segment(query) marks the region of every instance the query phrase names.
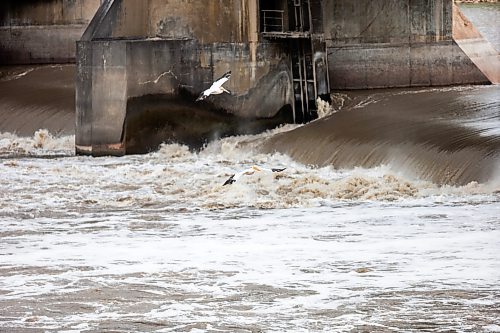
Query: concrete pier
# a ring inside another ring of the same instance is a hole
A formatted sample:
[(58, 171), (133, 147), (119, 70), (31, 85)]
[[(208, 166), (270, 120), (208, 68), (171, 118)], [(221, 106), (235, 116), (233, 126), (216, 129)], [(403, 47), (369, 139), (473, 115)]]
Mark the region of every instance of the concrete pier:
[(496, 84), (500, 84), (500, 55), (490, 42), (486, 40), (460, 10), (457, 5), (453, 7), (453, 39), (464, 52), (491, 83)]
[[(193, 118), (188, 115), (181, 129), (172, 129), (170, 124), (152, 124), (149, 130), (133, 127), (135, 132), (127, 131), (127, 119), (146, 124), (152, 122), (141, 118), (164, 118), (164, 113), (175, 112), (185, 114), (186, 110), (204, 119), (213, 118), (225, 114), (237, 119), (231, 121), (239, 124), (248, 123), (249, 127), (255, 127), (255, 121), (277, 117), (274, 127), (288, 117), (293, 105), (292, 79), (289, 72), (289, 58), (286, 52), (287, 44), (282, 42), (255, 43), (258, 17), (250, 16), (255, 10), (250, 1), (231, 1), (230, 5), (217, 2), (185, 1), (181, 7), (178, 3), (157, 0), (149, 2), (149, 9), (140, 1), (106, 1), (97, 13), (78, 45), (77, 106), (76, 146), (79, 153), (96, 155), (105, 154), (125, 154), (135, 141), (144, 140), (136, 134), (147, 132), (159, 141), (146, 145), (146, 149), (165, 140), (186, 137), (185, 132), (190, 132)], [(203, 102), (195, 103), (196, 96), (226, 71), (232, 71), (232, 76), (226, 86), (233, 94), (220, 95)], [(155, 98), (164, 107), (151, 109), (141, 109), (140, 97), (149, 100), (143, 105), (150, 105)], [(235, 134), (230, 130), (222, 130), (206, 134), (207, 140), (218, 135)], [(244, 133), (244, 127), (226, 123), (226, 128), (238, 128)], [(286, 113), (280, 118), (279, 112)]]
[[(103, 3), (78, 45), (77, 54), (77, 121), (76, 142), (77, 152), (83, 154), (122, 154), (148, 151), (167, 139), (197, 145), (222, 135), (245, 133), (285, 121), (302, 122), (314, 118), (316, 97), (327, 97), (332, 89), (356, 89), (486, 83), (491, 82), (453, 39), (453, 4), (451, 0), (364, 0), (355, 2), (348, 0), (261, 1), (257, 0), (201, 1), (189, 0), (181, 2), (160, 0), (108, 0)], [(201, 103), (194, 103), (195, 97), (221, 75), (232, 70), (232, 76), (226, 87), (233, 93), (212, 97)]]
[(485, 83), (490, 82), (453, 39), (452, 31), (453, 23), (453, 4), (451, 0), (389, 0), (379, 1), (363, 0), (359, 1), (336, 0), (324, 2), (324, 16), (328, 14), (329, 20), (325, 21), (325, 38), (327, 42), (331, 88), (336, 89), (364, 89), (393, 87), (434, 86), (462, 84)]
[[(210, 140), (227, 135), (253, 133), (287, 122), (306, 122), (316, 117), (316, 98), (327, 99), (333, 90), (473, 84), (497, 82), (499, 60), (498, 53), (482, 46), (477, 52), (478, 39), (460, 30), (461, 17), (451, 0), (228, 0), (224, 1), (172, 0), (35, 0), (22, 2), (9, 1), (0, 3), (0, 60), (2, 64), (68, 62), (76, 60), (76, 153), (93, 155), (139, 153), (154, 149), (163, 141), (177, 141), (197, 148)], [(195, 102), (197, 96), (228, 70), (232, 72), (231, 79), (224, 85), (232, 93), (212, 96), (202, 102)], [(81, 35), (75, 48), (74, 42)]]
[(0, 1), (0, 64), (33, 64), (56, 63), (68, 63), (75, 62), (75, 44), (81, 37), (100, 4), (100, 0), (51, 0), (47, 1)]

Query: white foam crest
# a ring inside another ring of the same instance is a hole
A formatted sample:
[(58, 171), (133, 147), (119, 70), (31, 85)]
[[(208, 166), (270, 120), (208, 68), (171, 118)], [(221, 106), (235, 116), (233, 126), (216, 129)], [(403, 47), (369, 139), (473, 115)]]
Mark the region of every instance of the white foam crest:
[(156, 157), (167, 159), (182, 160), (188, 160), (194, 157), (194, 154), (190, 151), (188, 146), (176, 143), (164, 143), (160, 145), (160, 146), (157, 152), (153, 153)]
[[(498, 185), (472, 183), (461, 187), (440, 187), (431, 183), (416, 180), (392, 172), (389, 166), (370, 169), (338, 170), (330, 166), (321, 168), (306, 166), (295, 162), (285, 155), (255, 153), (255, 148), (267, 134), (251, 136), (231, 137), (212, 142), (200, 152), (192, 152), (185, 146), (177, 144), (163, 144), (158, 151), (151, 154), (101, 158), (79, 157), (54, 161), (30, 159), (25, 161), (8, 160), (0, 164), (5, 179), (0, 184), (13, 198), (0, 205), (0, 213), (12, 217), (12, 207), (24, 212), (29, 203), (30, 212), (42, 211), (48, 206), (62, 210), (69, 206), (130, 208), (134, 207), (165, 206), (166, 201), (172, 209), (203, 209), (216, 210), (247, 207), (274, 209), (294, 207), (315, 207), (349, 201), (374, 201), (381, 202), (428, 198), (442, 196), (482, 200), (489, 196), (497, 197)], [(287, 168), (282, 172), (257, 172), (252, 175), (245, 175), (232, 185), (222, 185), (232, 175), (253, 165), (269, 168)], [(44, 147), (61, 147), (49, 133), (42, 132), (35, 138), (25, 140), (30, 151), (43, 148), (31, 148), (37, 144)], [(2, 140), (19, 141), (16, 136), (4, 135)], [(37, 184), (37, 190), (32, 192), (30, 184)], [(15, 193), (25, 193), (16, 199)]]
[(241, 178), (232, 185), (222, 186), (223, 182), (230, 174), (226, 173), (224, 178), (219, 177), (219, 184), (207, 183), (206, 187), (201, 186), (193, 197), (202, 198), (201, 205), (206, 208), (213, 209), (244, 207), (269, 208), (310, 207), (323, 205), (326, 201), (331, 202), (349, 200), (364, 200), (391, 201), (419, 196), (418, 186), (410, 182), (389, 174), (383, 174), (378, 176), (354, 175), (343, 177), (343, 174), (329, 168), (319, 169), (313, 169), (298, 165), (294, 165), (279, 173), (271, 173), (263, 172)]
[(0, 133), (0, 155), (33, 155), (48, 154), (52, 153), (70, 155), (74, 153), (74, 135), (64, 136), (55, 136), (46, 129), (40, 129), (34, 133), (33, 137), (20, 137), (15, 134), (7, 132), (5, 133)]
[(487, 332), (500, 332), (500, 325), (495, 324), (491, 324), (491, 325), (484, 326), (483, 329)]
[(25, 76), (35, 70), (37, 68), (29, 68), (25, 70), (18, 73), (15, 71), (12, 73), (6, 73), (8, 74), (3, 77), (0, 77), (0, 81), (9, 81), (16, 80)]
[(363, 108), (367, 106), (367, 105), (374, 104), (379, 102), (379, 100), (375, 99), (375, 94), (366, 97), (355, 105), (353, 108), (357, 109), (358, 108)]
[(332, 102), (332, 107), (337, 111), (339, 111), (345, 106), (346, 102), (350, 100), (351, 99), (348, 94), (342, 93), (331, 93), (330, 96), (330, 98)]
[(322, 100), (319, 96), (316, 101), (317, 111), (318, 115), (318, 119), (324, 118), (325, 117), (334, 113), (335, 111), (332, 105), (326, 101)]
[(232, 136), (215, 140), (207, 144), (201, 152), (201, 156), (216, 156), (217, 159), (221, 160), (242, 162), (247, 161), (255, 161), (258, 157), (262, 157), (266, 154), (257, 153), (256, 151), (259, 146), (265, 139), (274, 135), (292, 130), (303, 125), (293, 124), (286, 124), (259, 134), (251, 135)]
[[(255, 138), (248, 136), (243, 136), (239, 137), (230, 137), (217, 140), (210, 142), (200, 153), (201, 155), (209, 157), (210, 156), (216, 156), (222, 160), (239, 162), (244, 160), (251, 159), (254, 154), (251, 147), (251, 143)], [(247, 149), (243, 149), (243, 145), (247, 145)]]
[(451, 92), (455, 91), (459, 92), (473, 90), (481, 89), (481, 87), (479, 86), (467, 85), (461, 85), (457, 86), (433, 87), (419, 88), (404, 90), (395, 90), (392, 95), (410, 95), (423, 93), (434, 92)]
[[(198, 187), (196, 192), (190, 196), (189, 189), (184, 188), (185, 194), (189, 197), (199, 198), (199, 204), (203, 207), (211, 209), (220, 209), (241, 207), (272, 208), (311, 207), (342, 201), (398, 201), (410, 199), (417, 200), (432, 197), (446, 196), (450, 199), (467, 197), (471, 202), (475, 198), (480, 201), (489, 195), (493, 201), (496, 192), (491, 192), (491, 188), (484, 184), (472, 183), (458, 187), (449, 186), (441, 187), (429, 182), (407, 179), (400, 175), (396, 175), (386, 168), (382, 167), (376, 169), (351, 171), (328, 168), (316, 169), (297, 164), (282, 156), (269, 156), (269, 160), (288, 168), (280, 173), (270, 173), (262, 172), (240, 178), (237, 182), (231, 185), (222, 186), (223, 182), (231, 175), (231, 169), (226, 167), (225, 172), (211, 176), (211, 179), (206, 179), (203, 186)], [(213, 182), (217, 180), (218, 184)]]

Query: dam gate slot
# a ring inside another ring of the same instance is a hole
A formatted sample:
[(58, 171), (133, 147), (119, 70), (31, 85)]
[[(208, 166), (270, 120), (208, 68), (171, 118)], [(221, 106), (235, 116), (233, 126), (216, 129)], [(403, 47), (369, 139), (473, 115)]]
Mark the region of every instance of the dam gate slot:
[(293, 82), (293, 88), (295, 100), (295, 108), (296, 112), (295, 116), (296, 122), (307, 122), (313, 119), (317, 116), (315, 103), (316, 99), (315, 78), (312, 60), (312, 54), (311, 45), (308, 40), (304, 41), (300, 39), (291, 41), (290, 46), (291, 63)]
[(299, 124), (315, 119), (317, 115), (316, 101), (319, 96), (328, 94), (329, 88), (326, 53), (326, 46), (324, 42), (322, 33), (313, 33), (313, 22), (318, 19), (313, 17), (313, 13), (321, 13), (313, 6), (320, 6), (320, 2), (312, 0), (259, 0), (261, 37), (282, 43), (289, 57), (291, 74), (293, 82), (294, 106), (294, 121)]

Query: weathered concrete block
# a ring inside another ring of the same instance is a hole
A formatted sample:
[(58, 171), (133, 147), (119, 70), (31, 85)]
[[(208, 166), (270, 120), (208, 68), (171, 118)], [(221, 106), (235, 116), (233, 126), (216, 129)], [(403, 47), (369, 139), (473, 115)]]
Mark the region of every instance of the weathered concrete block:
[(408, 86), (410, 81), (410, 68), (409, 63), (410, 59), (409, 50), (409, 45), (401, 45), (397, 46), (372, 44), (365, 44), (354, 47), (332, 48), (328, 48), (329, 56), (330, 83), (332, 89), (356, 89), (392, 87), (399, 87)]
[(76, 144), (76, 151), (79, 153), (90, 153), (92, 145), (92, 128), (93, 124), (92, 91), (93, 80), (92, 57), (92, 42), (81, 41), (77, 43), (77, 49), (76, 53), (78, 61), (77, 64), (76, 87), (76, 129), (75, 136)]
[(75, 43), (80, 37), (85, 29), (86, 25), (55, 25), (51, 26), (28, 26), (0, 27), (0, 63), (5, 64), (55, 63), (66, 63), (75, 61)]
[(408, 45), (384, 45), (383, 47), (367, 48), (366, 71), (366, 86), (370, 88), (383, 88), (388, 86), (397, 87), (401, 87), (408, 86), (410, 78), (409, 53), (409, 49)]
[[(478, 84), (492, 83), (496, 84), (500, 84), (500, 56), (497, 52), (494, 56), (486, 50), (477, 58), (471, 57), (463, 50), (462, 44), (458, 45), (454, 40), (453, 54), (452, 55), (453, 81), (457, 84), (469, 84), (473, 83)], [(483, 39), (480, 43), (482, 45), (487, 44), (488, 49), (490, 50), (491, 45)]]
[[(318, 94), (328, 94), (329, 89), (354, 89), (440, 85), (477, 82), (481, 80), (464, 53), (460, 53), (451, 36), (452, 18), (452, 0), (361, 0), (314, 0), (302, 3), (313, 6), (311, 20), (304, 27), (315, 24), (310, 31), (298, 29), (297, 25), (279, 35), (259, 34), (265, 24), (259, 21), (259, 7), (287, 9), (287, 1), (272, 5), (262, 0), (199, 1), (195, 0), (177, 1), (151, 0), (146, 3), (138, 0), (105, 0), (83, 36), (78, 55), (85, 58), (79, 64), (79, 89), (86, 90), (77, 94), (77, 121), (88, 122), (77, 135), (77, 145), (88, 147), (87, 153), (126, 153), (128, 148), (137, 153), (141, 144), (148, 147), (162, 139), (179, 139), (195, 142), (185, 134), (207, 138), (241, 128), (234, 124), (243, 123), (247, 129), (257, 119), (273, 119), (285, 110), (308, 109)], [(234, 93), (218, 95), (201, 103), (194, 103), (196, 96), (227, 70), (233, 74), (225, 86)], [(189, 125), (181, 118), (195, 116), (197, 121)], [(220, 115), (234, 119), (228, 123), (220, 120)], [(292, 113), (302, 120), (307, 120), (306, 114)], [(284, 22), (291, 22), (284, 12)], [(140, 135), (151, 136), (149, 141)]]
[(360, 89), (367, 88), (366, 75), (366, 64), (365, 60), (367, 56), (367, 51), (361, 47), (354, 47), (336, 48), (327, 47), (329, 66), (329, 75), (330, 85), (332, 89)]
[(350, 47), (335, 47), (329, 48), (329, 55), (330, 83), (332, 89), (354, 89), (419, 86), (438, 86), (458, 84), (488, 83), (488, 80), (457, 45), (451, 41), (441, 41), (443, 42), (405, 44), (399, 45), (361, 44)]
[[(146, 118), (167, 120), (172, 124), (180, 121), (171, 117), (184, 114), (183, 108), (197, 114), (196, 109), (233, 115), (247, 120), (249, 129), (256, 118), (273, 118), (284, 106), (293, 104), (292, 80), (289, 74), (288, 61), (279, 58), (270, 57), (271, 61), (257, 69), (247, 65), (241, 65), (246, 61), (250, 63), (250, 50), (247, 44), (222, 43), (206, 46), (191, 40), (108, 40), (82, 41), (78, 43), (79, 61), (78, 65), (77, 104), (77, 127), (76, 144), (78, 153), (95, 155), (108, 154), (120, 155), (130, 151), (139, 152), (137, 142), (151, 142), (150, 140), (137, 138), (138, 133), (150, 133), (156, 143), (161, 136), (165, 139), (170, 137), (163, 125), (152, 122)], [(233, 77), (225, 86), (232, 91), (232, 95), (224, 94), (203, 103), (194, 103), (199, 92), (209, 87), (216, 78), (228, 70), (233, 70)], [(258, 72), (258, 80), (250, 82), (245, 77), (250, 77), (250, 71)], [(274, 56), (278, 54), (271, 43), (262, 53), (268, 52)], [(234, 130), (242, 130), (236, 125), (227, 125)], [(150, 106), (153, 100), (159, 101), (157, 107)], [(142, 97), (146, 101), (143, 107), (140, 102)], [(210, 58), (206, 67), (201, 64)], [(148, 97), (146, 96), (164, 96), (164, 98)], [(145, 130), (140, 126), (148, 126), (149, 130)], [(230, 133), (226, 130), (217, 130), (223, 133)], [(286, 119), (280, 116), (279, 121)], [(161, 103), (169, 103), (168, 107)]]
[(127, 92), (126, 41), (101, 41), (91, 42), (83, 41), (78, 43), (78, 57), (76, 108), (77, 125), (76, 130), (76, 148), (79, 153), (91, 153), (95, 155), (104, 154), (124, 154), (124, 148), (121, 144), (123, 132), (123, 125), (126, 115)]
[(92, 73), (93, 82), (92, 89), (93, 99), (92, 97), (93, 125), (92, 130), (93, 144), (100, 145), (117, 143), (121, 142), (123, 127), (116, 124), (123, 124), (126, 115), (127, 85), (127, 71), (126, 64), (127, 58), (126, 47), (126, 43), (121, 41), (104, 41), (102, 42), (94, 42), (93, 48)]
[(452, 36), (453, 18), (452, 0), (416, 0), (394, 1), (389, 0), (369, 1), (330, 0), (323, 3), (325, 13), (331, 14), (331, 19), (324, 19), (324, 27), (329, 53), (330, 85), (335, 89), (356, 89), (390, 87), (447, 85), (454, 84), (488, 82), (473, 66), (469, 58), (457, 48)]
[(410, 55), (409, 61), (410, 79), (410, 86), (432, 86), (431, 75), (432, 68), (431, 70), (429, 55), (429, 50), (433, 46), (423, 43), (419, 45), (413, 44), (413, 47), (409, 47)]
[(44, 1), (40, 0), (24, 1), (7, 1), (0, 2), (0, 64), (58, 63), (75, 62), (75, 42), (80, 39), (86, 27), (100, 4), (100, 0), (58, 0)]

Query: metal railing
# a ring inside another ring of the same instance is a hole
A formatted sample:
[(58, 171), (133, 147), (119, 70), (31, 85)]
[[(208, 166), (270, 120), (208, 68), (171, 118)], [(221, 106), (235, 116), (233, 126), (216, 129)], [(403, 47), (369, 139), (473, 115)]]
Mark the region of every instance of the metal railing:
[(284, 10), (261, 10), (263, 21), (263, 32), (284, 32)]

